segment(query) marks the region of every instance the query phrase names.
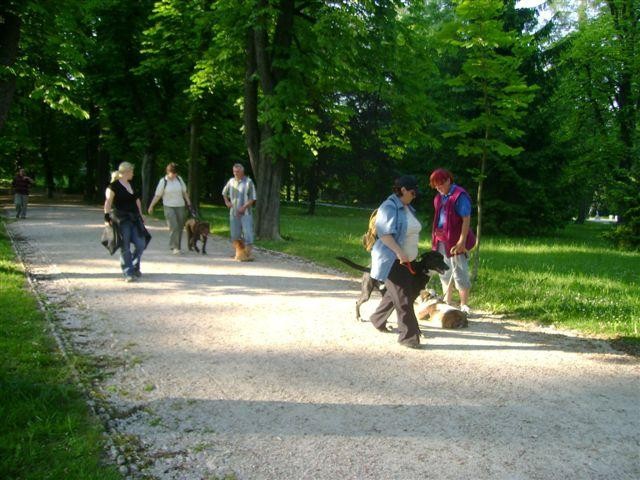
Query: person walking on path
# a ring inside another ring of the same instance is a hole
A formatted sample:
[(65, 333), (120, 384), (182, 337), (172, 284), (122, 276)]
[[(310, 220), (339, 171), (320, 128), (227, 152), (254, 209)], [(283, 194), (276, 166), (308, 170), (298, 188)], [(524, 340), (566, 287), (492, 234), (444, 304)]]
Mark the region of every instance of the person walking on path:
[(470, 227), (470, 219), (472, 207), (470, 195), (461, 187), (454, 183), (453, 175), (447, 169), (439, 168), (432, 172), (430, 176), (430, 186), (438, 191), (434, 199), (434, 206), (435, 212), (432, 231), (432, 249), (442, 254), (449, 268), (440, 278), (446, 303), (451, 304), (453, 290), (451, 285), (453, 281), (460, 297), (460, 309), (467, 314), (471, 313), (468, 303), (471, 284), (469, 272), (468, 251), (475, 246), (475, 236)]
[[(151, 237), (144, 226), (140, 197), (134, 190), (130, 182), (134, 175), (134, 166), (128, 162), (122, 162), (118, 168), (115, 181), (109, 184), (106, 193), (106, 198), (104, 206), (104, 218), (105, 224), (113, 225), (120, 238), (120, 264), (126, 282), (132, 282), (141, 277), (141, 257)], [(135, 248), (131, 252), (131, 243)]]
[(233, 177), (228, 181), (223, 189), (222, 194), (225, 204), (230, 210), (230, 233), (231, 241), (243, 240), (248, 256), (250, 257), (254, 239), (252, 210), (251, 208), (256, 201), (256, 191), (254, 183), (249, 177), (245, 176), (244, 166), (237, 162), (233, 167)]
[(394, 180), (393, 193), (378, 207), (375, 225), (378, 238), (374, 244), (371, 253), (372, 262), (370, 276), (385, 283), (386, 291), (376, 310), (370, 318), (371, 323), (381, 332), (388, 332), (386, 321), (395, 308), (397, 313), (399, 336), (398, 341), (401, 345), (416, 349), (420, 344), (420, 331), (414, 308), (415, 295), (412, 288), (412, 274), (405, 264), (417, 258), (419, 237), (421, 226), (410, 203), (416, 198), (418, 191), (417, 180), (412, 176), (404, 175)]
[(148, 209), (148, 213), (152, 214), (155, 206), (161, 198), (163, 205), (165, 218), (170, 231), (169, 246), (173, 254), (178, 254), (182, 253), (181, 247), (182, 233), (187, 217), (187, 208), (191, 209), (191, 205), (187, 191), (186, 184), (178, 174), (176, 164), (172, 162), (167, 165), (166, 170), (166, 175), (160, 179), (151, 202)]
[(26, 219), (28, 199), (30, 188), (35, 181), (26, 175), (24, 168), (20, 168), (17, 174), (12, 181), (12, 185), (14, 192), (14, 202), (16, 210), (16, 218)]

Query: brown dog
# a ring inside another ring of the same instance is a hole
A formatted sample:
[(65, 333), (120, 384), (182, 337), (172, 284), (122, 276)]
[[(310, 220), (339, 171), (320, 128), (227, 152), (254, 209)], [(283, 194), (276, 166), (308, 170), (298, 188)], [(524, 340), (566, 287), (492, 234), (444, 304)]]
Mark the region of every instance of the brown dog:
[(243, 240), (238, 239), (232, 242), (235, 249), (235, 254), (234, 259), (241, 262), (250, 261), (254, 260), (251, 254), (251, 250), (249, 246), (246, 246)]
[(420, 296), (421, 300), (417, 307), (417, 319), (422, 320), (428, 318), (442, 328), (449, 329), (466, 328), (468, 325), (467, 315), (462, 311), (445, 303), (436, 296), (430, 295), (428, 291), (423, 291)]
[(202, 255), (206, 254), (206, 245), (209, 233), (210, 233), (210, 226), (208, 222), (203, 222), (199, 221), (194, 218), (191, 218), (186, 221), (185, 226), (187, 232), (188, 242), (188, 247), (190, 251), (195, 249), (196, 252), (200, 252), (197, 246), (198, 239), (202, 242)]

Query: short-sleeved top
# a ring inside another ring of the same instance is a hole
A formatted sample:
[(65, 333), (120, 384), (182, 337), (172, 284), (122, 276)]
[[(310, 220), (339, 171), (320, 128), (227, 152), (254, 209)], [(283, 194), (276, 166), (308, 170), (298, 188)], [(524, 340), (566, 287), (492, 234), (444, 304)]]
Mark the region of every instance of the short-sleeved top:
[(123, 212), (128, 212), (138, 214), (139, 212), (136, 201), (140, 197), (134, 190), (133, 194), (129, 192), (119, 180), (118, 180), (109, 184), (108, 188), (114, 192), (114, 197), (112, 205), (115, 210)]
[(413, 208), (409, 205), (407, 210), (396, 194), (391, 194), (380, 206), (377, 211), (375, 224), (378, 238), (375, 243), (371, 251), (371, 277), (382, 282), (386, 280), (393, 265), (397, 258), (396, 254), (388, 247), (384, 244), (380, 238), (384, 235), (391, 235), (399, 245), (403, 245), (406, 240), (408, 226), (407, 211), (414, 213)]
[(187, 192), (186, 186), (183, 180), (178, 176), (172, 179), (166, 176), (161, 178), (155, 191), (155, 196), (162, 197), (163, 205), (167, 207), (184, 207), (186, 204), (184, 198)]
[[(256, 201), (256, 190), (253, 182), (249, 177), (245, 176), (240, 180), (237, 180), (234, 176), (229, 180), (223, 189), (222, 195), (226, 197), (231, 201), (232, 205), (231, 211), (234, 212), (241, 206), (247, 203), (248, 200)], [(248, 208), (245, 213), (250, 213), (252, 208)]]

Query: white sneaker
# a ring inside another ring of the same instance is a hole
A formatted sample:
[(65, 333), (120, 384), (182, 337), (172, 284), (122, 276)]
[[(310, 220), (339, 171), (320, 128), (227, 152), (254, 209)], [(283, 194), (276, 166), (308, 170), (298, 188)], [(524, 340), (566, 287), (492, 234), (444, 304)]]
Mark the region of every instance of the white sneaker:
[(175, 248), (171, 250), (174, 255), (179, 255), (183, 252), (179, 249)]
[(468, 316), (472, 314), (471, 310), (469, 306), (465, 304), (460, 306), (460, 310)]

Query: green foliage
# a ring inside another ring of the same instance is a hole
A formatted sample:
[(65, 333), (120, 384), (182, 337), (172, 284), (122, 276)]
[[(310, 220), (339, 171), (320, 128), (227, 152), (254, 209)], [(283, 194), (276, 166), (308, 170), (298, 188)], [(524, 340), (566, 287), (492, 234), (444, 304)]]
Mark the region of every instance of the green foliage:
[(4, 478), (75, 479), (80, 480), (121, 478), (114, 468), (101, 465), (102, 440), (100, 426), (90, 415), (82, 394), (74, 384), (69, 367), (58, 351), (35, 300), (25, 287), (24, 275), (15, 259), (2, 223), (0, 234), (0, 321), (3, 334), (0, 340), (1, 367), (0, 375), (0, 476)]
[[(201, 174), (195, 174), (202, 199), (216, 200), (234, 162), (248, 163), (244, 103), (247, 36), (250, 29), (263, 28), (267, 39), (265, 54), (273, 79), (274, 89), (261, 89), (258, 96), (260, 151), (268, 164), (275, 159), (283, 165), (282, 193), (298, 199), (374, 206), (396, 175), (410, 172), (422, 177), (438, 166), (448, 167), (473, 195), (482, 181), (483, 221), (487, 232), (542, 234), (554, 231), (573, 217), (582, 223), (594, 201), (631, 222), (640, 194), (626, 187), (626, 178), (639, 176), (638, 115), (638, 25), (632, 9), (616, 8), (621, 2), (547, 2), (556, 14), (545, 26), (536, 25), (536, 10), (515, 8), (517, 1), (463, 0), (332, 2), (294, 2), (287, 46), (276, 46), (277, 23), (285, 3), (268, 1), (196, 0), (66, 0), (47, 2), (10, 0), (9, 7), (22, 20), (19, 56), (14, 66), (0, 66), (0, 79), (16, 80), (16, 91), (0, 140), (0, 174), (7, 179), (20, 164), (50, 188), (85, 189), (86, 199), (100, 197), (110, 169), (125, 159), (137, 165), (136, 183), (142, 176), (153, 183), (168, 161), (192, 165), (191, 153)], [(249, 80), (264, 81), (264, 72), (256, 72)], [(0, 98), (8, 92), (0, 80)], [(259, 185), (266, 183), (249, 171)]]

